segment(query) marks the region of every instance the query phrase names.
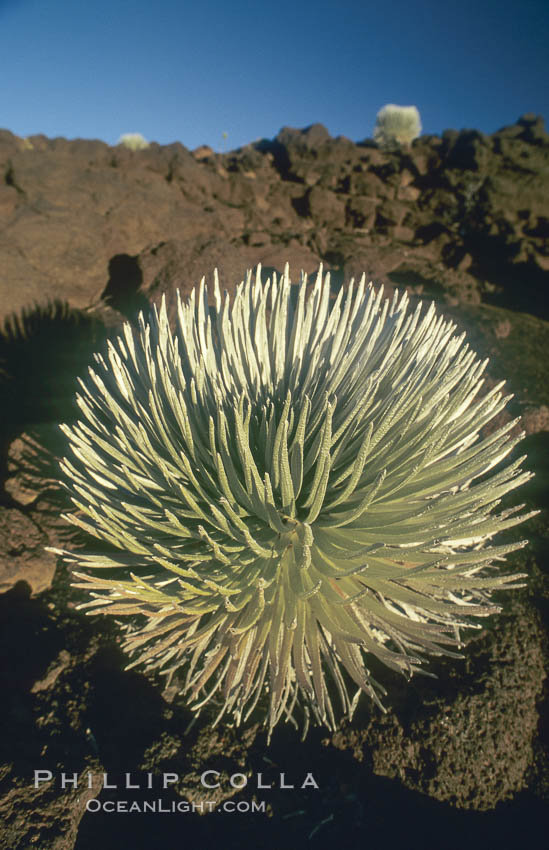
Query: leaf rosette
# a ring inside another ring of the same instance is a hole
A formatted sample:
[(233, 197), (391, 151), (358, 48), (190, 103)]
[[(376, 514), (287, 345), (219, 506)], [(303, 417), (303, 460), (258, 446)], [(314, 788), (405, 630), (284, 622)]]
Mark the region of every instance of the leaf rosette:
[(503, 574), (497, 564), (526, 541), (491, 546), (493, 535), (528, 518), (517, 508), (497, 510), (503, 496), (530, 478), (517, 461), (501, 464), (524, 434), (512, 436), (517, 419), (485, 437), (479, 432), (507, 403), (500, 384), (481, 394), (485, 366), (434, 307), (409, 311), (407, 294), (387, 300), (362, 278), (331, 298), (329, 277), (320, 270), (309, 293), (306, 274), (294, 288), (287, 270), (263, 284), (259, 269), (238, 286), (233, 301), (215, 279), (212, 308), (204, 281), (184, 304), (178, 296), (177, 329), (172, 333), (165, 302), (134, 330), (130, 324), (97, 360), (77, 399), (82, 419), (64, 430), (71, 450), (61, 467), (76, 510), (66, 518), (109, 546), (102, 552), (62, 553), (80, 568), (76, 585), (90, 591), (89, 612), (132, 617), (124, 642), (132, 661), (177, 677), (189, 704), (198, 710), (210, 701), (239, 724), (260, 702), (269, 731), (299, 705), (317, 721), (333, 728), (341, 711), (350, 718), (363, 691), (379, 704), (385, 690), (366, 669), (369, 656), (408, 676), (421, 671), (426, 655), (456, 655), (461, 629), (478, 627), (476, 619), (500, 610), (490, 597), (493, 591), (521, 586), (522, 575)]

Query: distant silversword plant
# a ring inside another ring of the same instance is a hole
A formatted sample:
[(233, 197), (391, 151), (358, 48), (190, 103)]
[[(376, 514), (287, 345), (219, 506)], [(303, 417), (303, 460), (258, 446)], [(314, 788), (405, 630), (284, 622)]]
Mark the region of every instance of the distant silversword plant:
[(134, 151), (146, 149), (149, 147), (149, 142), (139, 133), (127, 133), (122, 135), (121, 135), (117, 143), (129, 149)]
[(381, 147), (395, 147), (408, 145), (420, 135), (422, 129), (419, 112), (416, 106), (400, 106), (392, 104), (387, 104), (377, 113), (374, 131), (374, 139)]
[(90, 590), (89, 612), (133, 617), (124, 642), (133, 662), (177, 676), (189, 704), (197, 709), (210, 702), (239, 723), (259, 704), (269, 731), (299, 705), (316, 720), (333, 728), (340, 710), (351, 718), (361, 691), (379, 703), (384, 691), (367, 670), (369, 656), (408, 676), (419, 671), (425, 655), (457, 655), (447, 647), (461, 646), (460, 629), (480, 627), (472, 620), (500, 610), (490, 599), (491, 591), (521, 586), (522, 575), (503, 574), (496, 565), (526, 541), (490, 546), (493, 535), (530, 517), (518, 508), (495, 511), (502, 497), (531, 477), (518, 469), (523, 458), (500, 467), (521, 436), (510, 436), (517, 420), (482, 438), (479, 430), (507, 404), (499, 385), (480, 395), (484, 366), (433, 306), (408, 312), (407, 294), (386, 300), (362, 279), (331, 299), (329, 277), (320, 271), (308, 297), (306, 275), (292, 288), (287, 266), (283, 276), (262, 283), (259, 271), (238, 286), (233, 301), (221, 294), (216, 273), (211, 309), (204, 280), (184, 304), (178, 299), (177, 331), (171, 331), (165, 303), (134, 331), (129, 324), (81, 385), (81, 420), (64, 429), (72, 453), (61, 463), (76, 511), (66, 518), (111, 547), (62, 555), (80, 568), (76, 586)]

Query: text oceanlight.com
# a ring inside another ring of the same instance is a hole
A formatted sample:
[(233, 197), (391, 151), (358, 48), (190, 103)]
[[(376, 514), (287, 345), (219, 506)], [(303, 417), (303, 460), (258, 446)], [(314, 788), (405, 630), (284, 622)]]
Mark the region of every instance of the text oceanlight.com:
[(266, 813), (266, 801), (237, 801), (229, 800), (219, 803), (212, 801), (195, 802), (191, 803), (184, 801), (175, 801), (167, 802), (160, 799), (147, 801), (130, 801), (126, 800), (110, 801), (101, 801), (97, 799), (93, 799), (86, 802), (86, 811), (92, 813), (100, 812), (111, 813), (152, 813), (161, 814), (206, 813), (215, 811), (229, 813), (233, 812), (246, 813)]

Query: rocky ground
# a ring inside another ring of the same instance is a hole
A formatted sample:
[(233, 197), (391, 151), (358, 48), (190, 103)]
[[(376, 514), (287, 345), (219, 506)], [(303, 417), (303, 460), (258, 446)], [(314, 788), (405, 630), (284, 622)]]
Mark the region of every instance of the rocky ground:
[[(370, 139), (356, 144), (315, 125), (305, 130), (283, 129), (278, 136), (221, 156), (204, 147), (191, 152), (178, 143), (135, 152), (94, 141), (18, 137), (0, 130), (0, 600), (2, 636), (0, 782), (1, 848), (53, 850), (196, 846), (213, 839), (228, 847), (374, 846), (441, 847), (515, 847), (546, 822), (549, 797), (549, 704), (546, 683), (549, 619), (547, 486), (549, 431), (549, 137), (540, 118), (529, 115), (489, 137), (473, 130), (420, 137), (410, 149), (384, 153)], [(465, 330), (478, 354), (490, 357), (489, 381), (506, 378), (514, 397), (505, 416), (521, 416), (526, 437), (521, 446), (536, 477), (522, 490), (521, 499), (543, 511), (523, 529), (531, 545), (512, 557), (513, 567), (530, 575), (527, 589), (504, 596), (505, 613), (492, 621), (469, 643), (465, 660), (432, 665), (439, 678), (410, 683), (384, 673), (391, 711), (383, 717), (365, 702), (353, 722), (332, 734), (313, 728), (304, 743), (290, 726), (277, 727), (270, 748), (260, 727), (212, 729), (205, 714), (194, 723), (175, 692), (164, 692), (155, 677), (125, 670), (117, 624), (75, 610), (80, 598), (64, 568), (44, 546), (65, 544), (71, 533), (60, 516), (67, 500), (57, 482), (56, 461), (64, 446), (56, 423), (74, 418), (75, 380), (107, 337), (166, 291), (172, 310), (177, 287), (185, 294), (216, 266), (227, 289), (260, 262), (267, 274), (289, 263), (295, 278), (324, 264), (335, 288), (362, 271), (389, 291), (406, 286), (414, 299), (432, 299)], [(182, 779), (161, 795), (165, 802), (266, 801), (266, 813), (86, 814), (88, 800), (155, 800), (158, 789), (99, 790), (98, 785), (61, 788), (58, 780), (33, 788), (34, 769), (80, 774), (109, 772), (109, 782), (146, 784), (148, 773), (176, 772)], [(222, 785), (213, 794), (202, 789), (198, 778), (204, 769), (220, 770)], [(227, 780), (234, 772), (253, 775), (245, 791), (236, 793)], [(309, 770), (317, 779), (320, 789), (299, 788)], [(275, 786), (267, 791), (255, 787), (258, 772)], [(295, 790), (277, 788), (281, 772)]]

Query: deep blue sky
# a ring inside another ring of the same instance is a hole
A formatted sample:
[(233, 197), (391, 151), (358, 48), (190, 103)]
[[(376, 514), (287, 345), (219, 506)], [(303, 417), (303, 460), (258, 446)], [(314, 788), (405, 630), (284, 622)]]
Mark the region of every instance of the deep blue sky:
[(262, 137), (272, 138), (283, 125), (302, 127), (319, 121), (334, 135), (342, 134), (356, 141), (371, 136), (377, 111), (387, 102), (419, 107), (424, 132), (440, 134), (445, 128), (475, 128), (490, 133), (530, 110), (549, 118), (549, 0), (295, 0), (88, 0), (0, 0), (0, 126), (22, 136), (41, 133), (51, 136), (99, 138), (113, 145), (122, 133), (135, 131), (163, 144), (178, 140), (191, 149), (201, 144), (232, 149)]

